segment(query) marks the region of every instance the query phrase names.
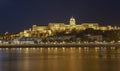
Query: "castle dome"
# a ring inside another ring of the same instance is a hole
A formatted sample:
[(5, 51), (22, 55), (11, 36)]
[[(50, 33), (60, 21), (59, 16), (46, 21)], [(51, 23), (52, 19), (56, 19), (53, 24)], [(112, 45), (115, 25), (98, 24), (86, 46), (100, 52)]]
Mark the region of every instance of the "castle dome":
[(70, 19), (69, 24), (72, 25), (76, 25), (76, 22), (74, 17), (72, 16)]

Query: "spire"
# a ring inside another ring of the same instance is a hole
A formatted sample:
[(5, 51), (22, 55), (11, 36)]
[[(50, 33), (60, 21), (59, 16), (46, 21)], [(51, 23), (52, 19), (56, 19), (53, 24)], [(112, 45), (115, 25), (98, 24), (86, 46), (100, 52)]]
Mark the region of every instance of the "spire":
[(70, 19), (69, 23), (71, 24), (69, 25), (76, 25), (75, 18), (72, 16)]
[(75, 18), (73, 16), (70, 18)]

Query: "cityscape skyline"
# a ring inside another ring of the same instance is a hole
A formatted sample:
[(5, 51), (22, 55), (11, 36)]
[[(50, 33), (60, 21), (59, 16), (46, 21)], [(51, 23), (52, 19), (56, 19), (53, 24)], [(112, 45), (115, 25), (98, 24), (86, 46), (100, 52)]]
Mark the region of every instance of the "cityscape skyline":
[[(21, 29), (23, 30), (16, 31), (12, 31), (6, 30), (8, 31), (2, 30), (5, 31), (0, 33), (3, 34), (7, 32), (12, 33), (18, 33), (22, 31), (26, 30), (30, 28), (32, 26), (36, 25), (37, 26), (46, 26), (50, 24), (50, 23), (59, 24), (64, 24), (69, 25), (70, 24), (70, 20), (65, 20), (65, 22), (59, 22), (61, 21), (56, 22), (58, 21), (49, 22), (46, 24), (41, 24), (35, 23), (30, 26), (29, 24), (30, 27), (28, 27), (27, 26), (27, 25), (20, 28), (26, 27), (27, 27), (27, 28)], [(78, 20), (79, 19), (75, 18), (75, 23), (76, 25), (89, 24), (87, 25), (92, 24), (98, 24), (102, 26), (112, 26), (116, 27), (114, 26), (118, 27), (120, 26), (118, 26), (114, 24), (115, 25), (107, 24), (102, 24), (94, 21), (92, 22), (93, 21), (89, 22), (88, 21), (86, 22), (78, 23)], [(71, 16), (71, 18), (74, 18), (74, 16)], [(16, 28), (15, 30), (17, 30)], [(77, 20), (77, 21), (76, 22), (76, 20)]]
[[(105, 46), (107, 45), (116, 46), (120, 45), (120, 27), (118, 26), (113, 26), (109, 25), (103, 26), (98, 24), (100, 23), (80, 23), (82, 24), (76, 23), (76, 19), (72, 16), (69, 20), (69, 24), (67, 24), (63, 22), (51, 22), (47, 24), (49, 25), (34, 25), (28, 29), (26, 29), (22, 31), (15, 33), (11, 33), (7, 32), (2, 35), (0, 35), (0, 42), (1, 46), (13, 46), (18, 45), (27, 46), (25, 45), (29, 46), (28, 44), (34, 45), (38, 44), (37, 47), (40, 44), (44, 44), (41, 46), (45, 46), (45, 47), (49, 45), (52, 46), (54, 46), (54, 45), (51, 45), (52, 44), (56, 44), (55, 45), (56, 46), (60, 46), (62, 44), (64, 46), (72, 46), (73, 44), (78, 44), (78, 46), (82, 46), (86, 44), (88, 45), (86, 46), (93, 44), (91, 45), (97, 46), (94, 44), (97, 44)], [(73, 43), (72, 44), (72, 45), (69, 44)], [(46, 45), (47, 43), (48, 45)], [(73, 45), (75, 46), (77, 45)], [(68, 44), (65, 44), (66, 43)], [(101, 44), (102, 43), (104, 44)], [(114, 43), (116, 44), (113, 44)]]
[[(21, 37), (30, 38), (43, 38), (58, 36), (68, 36), (68, 37), (72, 35), (76, 36), (80, 36), (80, 38), (83, 34), (83, 36), (87, 36), (92, 37), (91, 34), (96, 36), (94, 37), (97, 38), (95, 37), (99, 38), (100, 36), (100, 38), (105, 35), (108, 35), (112, 33), (114, 34), (111, 36), (116, 36), (119, 40), (119, 35), (120, 27), (118, 26), (104, 25), (106, 26), (101, 25), (98, 23), (93, 22), (91, 23), (92, 22), (88, 23), (90, 22), (86, 23), (76, 23), (76, 19), (72, 16), (69, 20), (69, 23), (65, 24), (67, 23), (61, 22), (51, 22), (47, 24), (49, 25), (35, 25), (37, 24), (31, 25), (33, 26), (28, 28), (30, 29), (26, 29), (22, 31), (15, 33), (5, 32), (2, 36), (1, 34), (1, 39), (5, 39), (9, 40), (13, 39), (12, 40), (17, 38), (18, 39), (23, 38)], [(103, 34), (106, 32), (108, 32), (107, 34)]]
[(18, 31), (20, 32), (11, 32), (7, 31), (4, 33), (3, 34), (9, 33), (10, 34), (14, 34), (21, 33), (22, 31), (22, 33), (27, 31), (27, 32), (34, 29), (38, 29), (34, 31), (38, 31), (37, 30), (40, 32), (44, 32), (45, 30), (49, 30), (47, 29), (54, 31), (52, 30), (56, 31), (59, 30), (59, 31), (67, 29), (65, 30), (69, 29), (70, 30), (74, 29), (79, 30), (84, 30), (88, 28), (91, 28), (95, 30), (119, 30), (120, 28), (119, 26), (114, 25), (114, 26), (109, 24), (103, 25), (102, 25), (97, 22), (86, 22), (80, 23), (76, 22), (76, 18), (74, 16), (70, 16), (72, 17), (68, 19), (70, 20), (66, 23), (67, 22), (49, 22), (49, 23), (45, 25), (46, 24), (43, 25), (33, 24), (31, 28), (31, 26), (28, 28), (23, 28), (25, 29)]

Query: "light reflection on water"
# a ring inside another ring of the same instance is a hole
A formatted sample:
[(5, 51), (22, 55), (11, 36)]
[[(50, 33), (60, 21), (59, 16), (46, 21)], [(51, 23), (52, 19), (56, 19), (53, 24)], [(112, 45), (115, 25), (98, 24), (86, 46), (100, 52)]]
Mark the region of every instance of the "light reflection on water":
[(120, 48), (118, 47), (76, 47), (78, 48), (72, 47), (68, 48), (64, 47), (59, 48), (55, 47), (43, 48), (36, 48), (32, 47), (34, 48), (0, 48), (0, 71), (120, 71)]

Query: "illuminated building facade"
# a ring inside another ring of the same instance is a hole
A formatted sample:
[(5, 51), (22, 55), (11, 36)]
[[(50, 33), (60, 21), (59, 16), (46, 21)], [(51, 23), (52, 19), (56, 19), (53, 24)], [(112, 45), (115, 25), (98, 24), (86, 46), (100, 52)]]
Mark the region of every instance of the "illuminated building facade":
[(19, 33), (20, 36), (31, 37), (38, 37), (36, 38), (43, 37), (51, 36), (54, 35), (56, 32), (67, 31), (65, 30), (70, 31), (74, 29), (79, 30), (84, 30), (88, 28), (91, 28), (95, 30), (104, 30), (102, 31), (107, 30), (119, 30), (120, 28), (120, 27), (115, 27), (117, 26), (113, 27), (109, 25), (110, 26), (101, 26), (97, 23), (88, 23), (76, 24), (75, 18), (73, 17), (71, 17), (69, 23), (69, 25), (68, 25), (64, 23), (49, 23), (48, 26), (41, 26), (33, 25), (32, 28), (31, 28), (28, 30), (24, 30), (24, 31)]

